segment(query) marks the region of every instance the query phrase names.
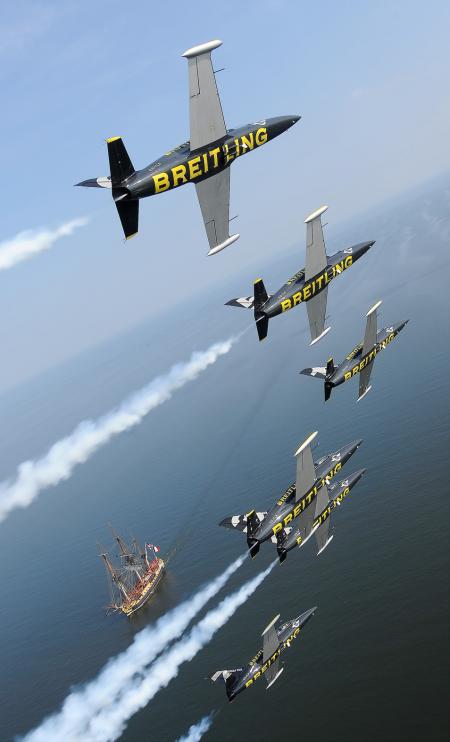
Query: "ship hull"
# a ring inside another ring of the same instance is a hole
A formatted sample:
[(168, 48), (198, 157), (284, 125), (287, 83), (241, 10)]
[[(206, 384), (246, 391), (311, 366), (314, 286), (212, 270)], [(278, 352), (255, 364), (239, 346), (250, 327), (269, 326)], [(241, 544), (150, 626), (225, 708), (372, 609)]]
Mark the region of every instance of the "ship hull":
[(154, 594), (165, 573), (165, 564), (162, 559), (158, 559), (159, 569), (154, 575), (152, 579), (148, 581), (142, 591), (141, 595), (132, 601), (124, 603), (120, 606), (120, 609), (125, 615), (130, 616), (145, 605)]

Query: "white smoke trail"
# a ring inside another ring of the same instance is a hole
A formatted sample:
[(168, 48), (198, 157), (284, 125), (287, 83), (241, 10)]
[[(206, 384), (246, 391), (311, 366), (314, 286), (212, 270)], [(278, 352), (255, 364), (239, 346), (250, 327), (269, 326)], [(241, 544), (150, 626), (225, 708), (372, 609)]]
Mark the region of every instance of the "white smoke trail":
[(203, 735), (208, 731), (211, 726), (215, 712), (211, 712), (210, 714), (202, 718), (197, 724), (191, 725), (186, 735), (179, 738), (177, 742), (199, 742)]
[(23, 739), (27, 742), (59, 742), (63, 739), (78, 740), (87, 740), (86, 731), (93, 719), (120, 696), (123, 690), (138, 674), (142, 675), (147, 667), (165, 648), (170, 642), (180, 637), (191, 621), (213, 596), (217, 594), (246, 559), (246, 554), (237, 559), (220, 575), (208, 583), (194, 595), (160, 618), (153, 627), (145, 628), (136, 635), (131, 646), (108, 663), (96, 678), (83, 687), (72, 691), (65, 700), (60, 711), (47, 719)]
[[(269, 567), (229, 596), (222, 600), (216, 608), (210, 610), (191, 630), (186, 637), (182, 637), (176, 644), (161, 655), (151, 666), (147, 672), (136, 677), (113, 699), (109, 699), (109, 704), (93, 719), (80, 738), (89, 742), (111, 742), (119, 737), (123, 732), (129, 719), (138, 711), (147, 705), (159, 691), (167, 686), (178, 674), (181, 664), (192, 660), (202, 648), (206, 646), (220, 628), (225, 625), (239, 607), (246, 602), (272, 570), (277, 561), (273, 561)], [(34, 742), (42, 742), (45, 738), (29, 738)]]
[(54, 230), (29, 230), (20, 232), (14, 237), (0, 243), (0, 270), (8, 269), (20, 262), (27, 259), (40, 252), (50, 249), (56, 241), (62, 237), (71, 235), (76, 228), (86, 225), (88, 222), (88, 218), (79, 218), (62, 224)]
[(4, 520), (12, 510), (29, 506), (38, 495), (43, 488), (53, 486), (70, 477), (76, 465), (87, 461), (99, 448), (107, 443), (115, 436), (139, 424), (145, 416), (154, 409), (171, 398), (174, 392), (195, 379), (221, 356), (227, 354), (240, 337), (233, 337), (227, 340), (216, 343), (204, 352), (193, 352), (189, 361), (172, 366), (168, 373), (155, 379), (146, 386), (129, 397), (117, 408), (96, 420), (87, 420), (80, 423), (71, 434), (55, 443), (44, 456), (36, 460), (26, 461), (19, 465), (16, 479), (0, 482), (0, 523)]

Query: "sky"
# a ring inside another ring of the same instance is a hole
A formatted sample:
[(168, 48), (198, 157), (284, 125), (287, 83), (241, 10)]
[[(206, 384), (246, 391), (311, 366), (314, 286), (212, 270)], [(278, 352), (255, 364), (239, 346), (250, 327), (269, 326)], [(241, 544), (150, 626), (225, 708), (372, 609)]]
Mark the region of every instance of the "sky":
[[(3, 104), (0, 125), (3, 175), (0, 251), (28, 240), (27, 230), (35, 230), (48, 241), (48, 249), (19, 263), (0, 267), (0, 348), (0, 392), (178, 304), (183, 317), (183, 304), (236, 274), (236, 296), (249, 292), (256, 271), (296, 244), (301, 268), (305, 233), (303, 218), (323, 203), (329, 204), (327, 233), (332, 237), (338, 225), (450, 168), (449, 22), (450, 4), (436, 0), (426, 4), (413, 0), (310, 3), (278, 0), (217, 3), (84, 2), (17, 2), (0, 6), (0, 76)], [(219, 255), (206, 259), (207, 243), (195, 193), (191, 186), (142, 202), (139, 235), (126, 244), (108, 191), (72, 188), (79, 180), (108, 174), (105, 138), (121, 134), (136, 168), (142, 167), (189, 137), (187, 65), (180, 55), (187, 48), (215, 37), (225, 42), (213, 55), (215, 69), (226, 67), (217, 77), (227, 126), (232, 127), (273, 115), (302, 114), (301, 122), (275, 141), (232, 166), (231, 215), (238, 214), (239, 241)], [(218, 288), (217, 302), (227, 301)]]

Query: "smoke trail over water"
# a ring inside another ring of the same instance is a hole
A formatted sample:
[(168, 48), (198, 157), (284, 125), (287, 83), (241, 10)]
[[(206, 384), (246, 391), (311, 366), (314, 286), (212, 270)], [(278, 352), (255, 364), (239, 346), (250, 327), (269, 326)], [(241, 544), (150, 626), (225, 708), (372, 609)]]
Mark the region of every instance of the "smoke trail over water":
[(62, 237), (71, 235), (75, 229), (88, 223), (88, 219), (84, 218), (80, 218), (64, 223), (54, 230), (29, 230), (18, 233), (15, 237), (0, 243), (0, 270), (6, 270), (40, 252), (50, 249), (56, 241)]
[[(221, 601), (217, 607), (211, 610), (193, 627), (189, 633), (160, 656), (151, 666), (146, 673), (136, 677), (128, 684), (116, 698), (114, 703), (111, 698), (109, 704), (91, 721), (81, 738), (90, 742), (110, 742), (117, 739), (123, 732), (129, 719), (138, 711), (147, 705), (161, 689), (165, 688), (177, 675), (182, 664), (192, 660), (211, 640), (217, 631), (226, 624), (240, 606), (246, 602), (272, 570), (276, 563), (275, 560), (269, 567), (254, 578), (248, 581), (239, 589)], [(40, 742), (45, 738), (31, 737), (26, 742)], [(54, 738), (46, 736), (46, 740)]]
[[(165, 648), (172, 641), (179, 638), (190, 622), (214, 595), (222, 589), (230, 578), (243, 563), (247, 555), (245, 554), (237, 559), (219, 576), (207, 584), (187, 600), (160, 618), (153, 627), (145, 628), (135, 636), (132, 645), (118, 656), (109, 661), (97, 677), (82, 688), (72, 691), (65, 700), (60, 711), (47, 719), (38, 727), (23, 738), (27, 742), (59, 742), (64, 739), (69, 739), (73, 742), (94, 739), (89, 734), (89, 728), (95, 718), (106, 708), (116, 703), (138, 675), (142, 676), (148, 666)], [(106, 735), (101, 739), (109, 739)]]
[(222, 356), (228, 353), (239, 337), (234, 337), (214, 344), (205, 351), (193, 353), (189, 361), (172, 366), (168, 373), (156, 378), (146, 386), (129, 397), (117, 408), (95, 420), (87, 420), (80, 423), (71, 434), (55, 443), (44, 456), (36, 460), (26, 461), (19, 465), (15, 480), (0, 482), (0, 523), (4, 520), (12, 510), (29, 506), (42, 490), (69, 478), (77, 464), (86, 462), (97, 450), (119, 434), (136, 426), (154, 409), (170, 399), (174, 392), (195, 379)]
[(191, 726), (188, 731), (187, 734), (179, 738), (177, 742), (199, 742), (203, 735), (208, 731), (211, 726), (215, 712), (211, 712), (210, 714), (202, 718), (198, 723)]

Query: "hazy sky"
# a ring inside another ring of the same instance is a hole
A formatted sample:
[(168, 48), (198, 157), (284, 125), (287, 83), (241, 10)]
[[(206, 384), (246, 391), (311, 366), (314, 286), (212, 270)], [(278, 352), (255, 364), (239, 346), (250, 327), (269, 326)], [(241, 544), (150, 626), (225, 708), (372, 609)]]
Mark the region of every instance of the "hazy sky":
[[(259, 2), (102, 2), (18, 2), (0, 7), (1, 153), (3, 176), (0, 244), (28, 229), (55, 229), (70, 220), (89, 217), (89, 224), (56, 241), (51, 249), (0, 273), (0, 389), (20, 381), (235, 273), (237, 296), (252, 283), (255, 260), (261, 255), (261, 266), (291, 244), (304, 242), (304, 216), (323, 203), (329, 203), (329, 235), (339, 222), (450, 167), (449, 2), (402, 0), (308, 2), (267, 0)], [(226, 67), (217, 77), (228, 127), (275, 115), (299, 113), (303, 119), (286, 134), (232, 166), (232, 215), (239, 214), (236, 227), (242, 238), (222, 254), (206, 259), (207, 243), (194, 189), (190, 186), (141, 202), (140, 236), (125, 244), (109, 191), (74, 189), (73, 184), (85, 178), (108, 174), (105, 137), (122, 134), (134, 165), (140, 168), (188, 137), (187, 65), (180, 55), (187, 47), (217, 37), (225, 42), (214, 54), (215, 68)]]

